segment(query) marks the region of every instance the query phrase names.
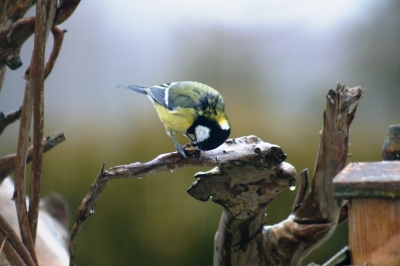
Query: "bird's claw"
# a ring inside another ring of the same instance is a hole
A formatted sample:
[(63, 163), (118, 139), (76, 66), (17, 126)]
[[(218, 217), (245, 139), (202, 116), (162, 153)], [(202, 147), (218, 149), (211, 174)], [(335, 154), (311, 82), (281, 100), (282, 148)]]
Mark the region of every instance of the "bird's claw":
[(183, 150), (183, 147), (180, 146), (176, 146), (177, 151), (184, 159), (188, 159), (187, 158), (184, 148)]

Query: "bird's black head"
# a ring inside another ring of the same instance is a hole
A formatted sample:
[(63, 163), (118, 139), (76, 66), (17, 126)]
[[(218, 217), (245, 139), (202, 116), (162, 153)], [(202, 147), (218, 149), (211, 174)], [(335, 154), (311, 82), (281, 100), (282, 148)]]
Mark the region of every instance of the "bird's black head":
[(187, 134), (194, 134), (197, 142), (196, 145), (198, 149), (207, 151), (212, 150), (218, 147), (225, 142), (225, 140), (229, 137), (230, 133), (230, 128), (229, 124), (218, 124), (217, 122), (204, 117), (199, 117), (192, 126), (188, 129)]

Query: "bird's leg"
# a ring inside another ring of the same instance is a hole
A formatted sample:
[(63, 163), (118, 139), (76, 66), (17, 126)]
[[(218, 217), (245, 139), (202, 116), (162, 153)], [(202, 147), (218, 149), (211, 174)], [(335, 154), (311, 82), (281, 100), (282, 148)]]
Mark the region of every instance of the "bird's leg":
[(174, 143), (175, 146), (179, 154), (181, 154), (186, 160), (187, 158), (187, 157), (183, 148), (183, 147), (178, 144), (173, 135), (174, 134), (168, 131), (167, 132), (168, 136), (171, 138)]
[(195, 146), (197, 145), (197, 143), (196, 139), (194, 139), (187, 133), (183, 135), (187, 137), (190, 139), (192, 145)]

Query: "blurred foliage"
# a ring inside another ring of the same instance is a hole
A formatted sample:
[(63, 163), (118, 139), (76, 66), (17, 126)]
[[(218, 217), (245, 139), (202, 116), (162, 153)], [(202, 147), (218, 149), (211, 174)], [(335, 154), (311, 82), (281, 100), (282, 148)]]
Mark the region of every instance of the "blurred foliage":
[[(153, 17), (154, 25), (141, 24), (135, 20), (140, 11), (131, 10), (132, 16), (117, 16), (105, 7), (97, 9), (102, 18), (92, 12), (94, 2), (84, 0), (75, 13), (64, 25), (68, 30), (59, 59), (53, 72), (46, 82), (45, 103), (45, 134), (49, 135), (61, 128), (65, 129), (67, 140), (44, 156), (43, 195), (55, 190), (64, 195), (70, 204), (72, 218), (105, 160), (107, 167), (139, 161), (145, 162), (162, 153), (173, 151), (174, 147), (147, 98), (143, 96), (115, 88), (116, 84), (127, 83), (149, 85), (182, 80), (194, 80), (210, 85), (223, 94), (232, 128), (231, 138), (254, 134), (265, 141), (280, 145), (288, 156), (286, 161), (295, 166), (298, 171), (308, 167), (312, 175), (319, 139), (326, 93), (338, 80), (351, 87), (359, 85), (366, 88), (365, 98), (361, 101), (351, 132), (350, 161), (381, 161), (381, 147), (388, 125), (400, 123), (400, 31), (399, 2), (393, 1), (370, 1), (367, 9), (360, 3), (360, 10), (367, 10), (361, 15), (352, 15), (325, 29), (317, 20), (307, 24), (297, 23), (277, 25), (259, 24), (238, 25), (243, 17), (239, 17), (233, 22), (200, 23), (193, 13), (193, 20), (185, 20), (176, 24)], [(149, 176), (141, 180), (135, 179), (111, 181), (101, 197), (94, 216), (88, 220), (77, 240), (77, 265), (212, 265), (213, 241), (222, 209), (211, 202), (199, 202), (190, 197), (185, 191), (194, 180), (192, 176), (203, 168), (189, 168)], [(6, 112), (20, 106), (24, 87), (23, 69), (9, 72), (0, 95), (0, 110)], [(307, 259), (321, 264), (347, 244), (347, 224), (339, 227), (331, 239)], [(270, 224), (278, 223), (289, 215), (296, 192), (288, 190), (268, 207), (266, 222)], [(19, 125), (15, 124), (6, 129), (0, 139), (0, 156), (15, 152)], [(28, 42), (24, 47), (22, 56), (25, 64), (29, 63), (32, 47)], [(185, 144), (186, 138), (178, 137), (180, 143)], [(104, 7), (106, 1), (96, 4)], [(172, 8), (162, 13), (174, 12)]]

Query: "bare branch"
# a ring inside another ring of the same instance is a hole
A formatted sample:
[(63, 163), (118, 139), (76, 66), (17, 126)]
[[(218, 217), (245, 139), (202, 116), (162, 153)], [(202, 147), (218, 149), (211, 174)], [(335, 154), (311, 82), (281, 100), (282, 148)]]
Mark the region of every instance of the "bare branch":
[(33, 86), (33, 149), (32, 168), (30, 182), (30, 193), (29, 210), (28, 214), (33, 243), (35, 244), (37, 227), (42, 176), (43, 154), (43, 148), (42, 144), (44, 125), (44, 64), (46, 43), (47, 37), (54, 19), (57, 1), (58, 0), (38, 0), (36, 8), (35, 36), (34, 49), (34, 53), (32, 59), (32, 72), (30, 76)]
[[(20, 44), (12, 43), (8, 41), (7, 36), (10, 30), (11, 25), (16, 21), (24, 16), (27, 11), (35, 2), (35, 0), (2, 0), (0, 3), (0, 64), (0, 92), (4, 81), (6, 66), (7, 64), (11, 69), (15, 69), (23, 65), (19, 56), (22, 43)], [(32, 31), (29, 36), (34, 32)]]
[[(0, 33), (0, 90), (3, 83), (5, 71), (4, 65), (7, 65), (10, 69), (14, 70), (23, 65), (20, 56), (20, 51), (23, 44), (34, 32), (35, 28), (35, 16), (25, 18), (21, 18), (26, 12), (35, 2), (34, 0), (26, 0), (15, 6), (13, 12), (10, 11), (6, 11), (7, 15), (7, 22), (3, 22), (3, 25), (7, 25)], [(59, 2), (56, 10), (56, 14), (52, 23), (53, 26), (58, 25), (66, 20), (74, 11), (80, 2), (80, 0), (65, 0)], [(51, 71), (52, 66), (51, 62), (55, 63), (56, 54), (54, 59), (50, 58), (48, 66), (50, 68), (46, 70), (47, 76)], [(56, 37), (55, 35), (55, 46), (53, 51), (56, 51), (61, 44), (58, 47)], [(17, 18), (17, 21), (13, 20)], [(12, 13), (11, 15), (7, 13)]]
[[(199, 173), (204, 176), (203, 180), (210, 180), (211, 176), (220, 174), (225, 175), (228, 170), (231, 174), (241, 169), (246, 168), (256, 169), (262, 180), (266, 179), (270, 179), (269, 175), (278, 176), (273, 182), (277, 187), (280, 192), (282, 187), (286, 187), (294, 184), (296, 174), (294, 168), (288, 164), (280, 164), (285, 160), (286, 156), (278, 146), (264, 142), (255, 136), (248, 136), (235, 139), (229, 139), (217, 149), (210, 151), (195, 151), (188, 155), (188, 159), (185, 159), (176, 152), (161, 155), (149, 162), (145, 163), (134, 163), (127, 165), (113, 167), (104, 172), (104, 164), (89, 192), (84, 198), (82, 203), (79, 208), (69, 242), (70, 254), (70, 265), (74, 265), (75, 261), (75, 248), (76, 238), (87, 218), (94, 214), (94, 207), (110, 179), (114, 179), (136, 177), (141, 178), (147, 175), (162, 171), (175, 171), (182, 167), (193, 166), (217, 166), (216, 170), (205, 173)], [(199, 182), (188, 191), (191, 195), (199, 199), (207, 200), (215, 192), (203, 189), (208, 185), (204, 185)], [(220, 185), (223, 186), (223, 178), (219, 176)]]
[(51, 29), (52, 34), (54, 39), (53, 48), (48, 61), (45, 68), (44, 72), (44, 76), (45, 80), (48, 77), (52, 70), (60, 52), (63, 41), (64, 34), (66, 33), (66, 30), (62, 30), (60, 27), (54, 26)]
[[(186, 161), (177, 152), (160, 155), (152, 161), (145, 163), (134, 163), (127, 165), (113, 167), (106, 171), (108, 179), (126, 178), (135, 177), (144, 177), (150, 174), (162, 171), (175, 171), (182, 167), (193, 166), (215, 166), (217, 165), (223, 167), (240, 166), (242, 160), (244, 165), (251, 165), (257, 168), (270, 167), (278, 164), (286, 159), (286, 155), (282, 151), (279, 146), (263, 142), (257, 136), (249, 136), (240, 138), (227, 140), (224, 144), (218, 148), (211, 151), (197, 151), (189, 155)], [(261, 160), (249, 160), (256, 154)], [(252, 143), (255, 145), (252, 150), (245, 143)], [(194, 148), (186, 148), (189, 150)]]
[[(10, 263), (14, 262), (14, 265), (28, 265), (33, 266), (35, 265), (29, 253), (21, 241), (19, 237), (16, 233), (3, 217), (0, 214), (0, 232), (2, 232), (4, 237), (4, 253), (7, 259)], [(2, 238), (1, 233), (0, 234), (0, 238)]]
[[(3, 241), (4, 245), (2, 248), (1, 253), (4, 254), (5, 257), (10, 264), (11, 265), (21, 266), (30, 265), (26, 263), (25, 262), (21, 257), (19, 251), (16, 250), (14, 246), (10, 244), (7, 240), (7, 235), (5, 235), (0, 229), (0, 241)], [(35, 264), (30, 264), (33, 265)]]
[(27, 81), (26, 85), (21, 117), (16, 158), (15, 165), (15, 189), (13, 198), (16, 204), (17, 214), (20, 229), (21, 237), (25, 246), (26, 246), (34, 261), (37, 265), (37, 260), (30, 228), (25, 195), (25, 177), (26, 165), (27, 151), (29, 143), (29, 132), (32, 115), (32, 111), (33, 101), (31, 83)]
[[(64, 34), (67, 31), (55, 26), (54, 25), (51, 29), (52, 34), (54, 39), (53, 48), (47, 63), (46, 64), (44, 71), (44, 80), (48, 77), (52, 70), (61, 49), (62, 44), (63, 40)], [(30, 70), (30, 65), (25, 72), (25, 77), (29, 76)]]
[[(0, 185), (4, 178), (11, 174), (14, 170), (15, 168), (15, 164), (16, 154), (11, 154), (0, 158)], [(60, 130), (52, 135), (47, 137), (42, 140), (43, 142), (43, 151), (46, 152), (65, 140), (65, 136), (63, 130)], [(26, 161), (28, 163), (32, 161), (33, 150), (33, 146), (30, 146), (28, 149)]]
[(70, 266), (75, 266), (75, 253), (76, 239), (84, 224), (87, 219), (94, 214), (94, 207), (98, 200), (102, 192), (108, 184), (108, 180), (104, 176), (105, 172), (104, 171), (104, 167), (105, 166), (104, 162), (94, 184), (92, 185), (88, 194), (84, 198), (77, 212), (74, 225), (72, 229), (69, 242), (70, 262)]
[(20, 108), (9, 113), (5, 115), (4, 114), (3, 112), (0, 112), (0, 134), (2, 134), (2, 133), (7, 126), (15, 121), (20, 118), (22, 109), (22, 107), (20, 107)]

